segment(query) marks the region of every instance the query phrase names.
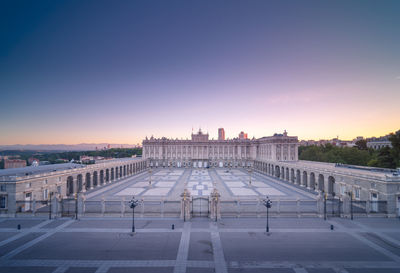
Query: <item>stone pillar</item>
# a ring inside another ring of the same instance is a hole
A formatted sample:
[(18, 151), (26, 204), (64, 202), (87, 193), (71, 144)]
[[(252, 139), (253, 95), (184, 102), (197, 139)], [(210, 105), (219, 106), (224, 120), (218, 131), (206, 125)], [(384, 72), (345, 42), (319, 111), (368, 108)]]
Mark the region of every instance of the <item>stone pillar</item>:
[(211, 194), (210, 195), (211, 204), (210, 205), (210, 218), (214, 220), (216, 220), (221, 219), (220, 200), (220, 195), (215, 187), (214, 188)]
[(346, 195), (342, 197), (343, 203), (343, 214), (345, 218), (350, 217), (351, 207), (351, 203), (350, 198), (346, 193)]
[(86, 199), (85, 195), (82, 193), (78, 193), (77, 199), (78, 198), (77, 202), (78, 208), (77, 207), (78, 214), (78, 218), (80, 218), (84, 216), (84, 203)]
[(317, 198), (317, 206), (318, 216), (322, 218), (323, 216), (324, 218), (324, 196), (320, 191)]
[(185, 188), (183, 193), (179, 196), (181, 196), (181, 213), (180, 218), (185, 220), (189, 220), (191, 217), (190, 208), (191, 202), (190, 197), (190, 193), (188, 189), (186, 188)]

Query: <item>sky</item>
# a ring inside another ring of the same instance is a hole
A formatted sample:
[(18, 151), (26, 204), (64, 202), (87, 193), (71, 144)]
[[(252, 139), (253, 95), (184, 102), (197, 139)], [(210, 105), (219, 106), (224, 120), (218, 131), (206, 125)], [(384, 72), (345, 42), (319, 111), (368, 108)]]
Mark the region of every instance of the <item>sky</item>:
[(400, 1), (175, 1), (0, 1), (0, 144), (18, 144), (139, 143), (146, 137), (190, 138), (191, 133), (200, 127), (213, 138), (217, 138), (219, 126), (225, 128), (226, 136), (233, 139), (242, 130), (257, 138), (287, 131), (300, 139), (351, 139), (357, 136), (380, 136), (400, 129)]

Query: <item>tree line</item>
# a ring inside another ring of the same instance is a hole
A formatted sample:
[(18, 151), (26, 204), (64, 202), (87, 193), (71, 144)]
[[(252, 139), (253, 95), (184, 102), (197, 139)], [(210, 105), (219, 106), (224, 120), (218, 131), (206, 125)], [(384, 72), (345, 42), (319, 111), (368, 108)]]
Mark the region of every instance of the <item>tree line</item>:
[[(93, 151), (48, 151), (44, 152), (38, 151), (19, 151), (13, 150), (5, 151), (1, 151), (0, 155), (16, 156), (20, 159), (26, 160), (28, 164), (28, 159), (32, 157), (37, 159), (41, 161), (47, 161), (51, 164), (61, 163), (64, 160), (72, 161), (70, 160), (79, 161), (80, 156), (86, 155), (87, 156), (95, 156), (117, 158), (131, 157), (135, 155), (140, 157), (142, 154), (142, 148), (112, 148), (112, 149)], [(0, 163), (0, 168), (4, 168), (4, 162), (3, 159)]]
[(355, 147), (339, 147), (328, 144), (320, 146), (303, 146), (299, 147), (299, 159), (303, 160), (349, 164), (354, 165), (387, 168), (396, 168), (400, 167), (400, 130), (395, 133), (393, 133), (388, 137), (393, 147), (386, 147), (376, 150), (368, 148), (365, 140), (361, 140), (357, 141)]

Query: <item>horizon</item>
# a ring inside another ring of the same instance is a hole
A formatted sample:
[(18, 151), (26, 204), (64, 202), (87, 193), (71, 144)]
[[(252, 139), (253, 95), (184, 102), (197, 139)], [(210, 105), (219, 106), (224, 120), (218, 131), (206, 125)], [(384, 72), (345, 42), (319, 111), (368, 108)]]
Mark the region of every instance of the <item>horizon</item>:
[(398, 130), (400, 122), (400, 28), (400, 1), (387, 1), (383, 4), (373, 1), (298, 2), (292, 1), (254, 1), (244, 4), (238, 0), (224, 3), (218, 1), (184, 2), (177, 1), (152, 3), (129, 1), (114, 3), (103, 1), (78, 3), (46, 1), (16, 3), (11, 1), (3, 4), (1, 22), (8, 27), (1, 30), (3, 43), (0, 44), (0, 88), (4, 93), (0, 102), (0, 145), (76, 145), (80, 143), (141, 143), (145, 137), (190, 138), (191, 128), (201, 128), (215, 138), (219, 127), (225, 128), (227, 138), (234, 138), (243, 130), (250, 138), (267, 136), (287, 130), (290, 136), (298, 136), (299, 140), (339, 139), (350, 140), (358, 136), (379, 137)]

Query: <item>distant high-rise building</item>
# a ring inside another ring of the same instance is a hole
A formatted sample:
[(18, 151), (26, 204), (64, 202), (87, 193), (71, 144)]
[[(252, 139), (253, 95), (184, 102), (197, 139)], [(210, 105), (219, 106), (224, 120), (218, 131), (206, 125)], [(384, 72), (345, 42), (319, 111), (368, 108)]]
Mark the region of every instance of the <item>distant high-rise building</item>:
[(242, 130), (239, 135), (239, 139), (248, 139), (248, 134), (243, 132)]
[(225, 133), (224, 128), (219, 128), (218, 131), (218, 140), (225, 140)]

